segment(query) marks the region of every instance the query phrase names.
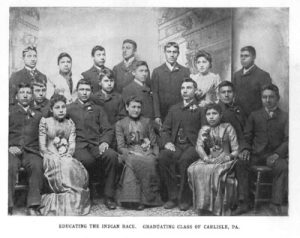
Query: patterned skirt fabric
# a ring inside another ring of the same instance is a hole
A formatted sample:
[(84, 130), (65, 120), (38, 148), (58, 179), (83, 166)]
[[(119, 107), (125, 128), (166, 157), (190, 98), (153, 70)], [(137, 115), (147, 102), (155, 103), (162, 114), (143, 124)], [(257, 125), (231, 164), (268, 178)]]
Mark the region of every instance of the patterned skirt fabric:
[(204, 210), (212, 212), (215, 215), (220, 215), (224, 214), (224, 205), (230, 203), (230, 201), (227, 201), (230, 196), (226, 190), (227, 186), (226, 181), (228, 173), (232, 170), (235, 161), (231, 161), (218, 164), (210, 164), (206, 163), (201, 160), (199, 160), (190, 165), (188, 169), (188, 178), (189, 184), (193, 192), (193, 205), (195, 210)]
[(90, 193), (88, 187), (88, 174), (86, 170), (80, 162), (70, 156), (64, 156), (62, 157), (54, 155), (44, 155), (44, 162), (45, 176), (47, 179), (52, 193), (42, 195), (41, 208), (42, 215), (55, 216), (70, 216), (87, 215), (90, 210)]

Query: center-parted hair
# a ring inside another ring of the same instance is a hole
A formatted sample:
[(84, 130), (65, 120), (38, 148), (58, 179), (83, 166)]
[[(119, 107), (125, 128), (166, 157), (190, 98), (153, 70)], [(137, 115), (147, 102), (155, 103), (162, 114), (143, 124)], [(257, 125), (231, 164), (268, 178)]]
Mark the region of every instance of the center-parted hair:
[(60, 60), (64, 57), (66, 57), (70, 59), (70, 60), (72, 64), (72, 58), (68, 53), (64, 52), (60, 53), (57, 59), (57, 64), (59, 65)]
[(188, 82), (193, 84), (193, 85), (196, 90), (198, 86), (197, 85), (197, 84), (193, 79), (189, 78), (184, 78), (181, 85), (184, 83)]
[(212, 58), (211, 54), (205, 51), (205, 50), (201, 50), (197, 52), (194, 58), (194, 62), (196, 66), (196, 64), (198, 59), (201, 57), (205, 58), (209, 63), (210, 65), (210, 69), (212, 66)]
[(50, 108), (53, 109), (53, 107), (56, 103), (62, 101), (60, 102), (64, 102), (66, 104), (67, 101), (65, 96), (64, 96), (60, 94), (54, 94), (50, 99)]
[(25, 54), (30, 51), (35, 51), (37, 55), (37, 51), (36, 47), (32, 46), (29, 46), (25, 48), (22, 52), (22, 56), (25, 57)]
[(171, 47), (175, 47), (178, 51), (179, 53), (179, 47), (178, 43), (174, 42), (169, 42), (164, 46), (164, 50), (165, 52), (167, 48)]
[(97, 50), (98, 51), (105, 51), (105, 48), (99, 45), (97, 45), (93, 47), (91, 52), (91, 56), (94, 57), (94, 56)]
[(137, 49), (137, 43), (133, 40), (129, 39), (125, 39), (122, 44), (123, 45), (126, 43), (132, 44), (135, 50)]
[(222, 114), (222, 109), (220, 105), (216, 103), (211, 103), (207, 104), (204, 108), (204, 113), (206, 114), (208, 110), (212, 109), (216, 110), (219, 114)]

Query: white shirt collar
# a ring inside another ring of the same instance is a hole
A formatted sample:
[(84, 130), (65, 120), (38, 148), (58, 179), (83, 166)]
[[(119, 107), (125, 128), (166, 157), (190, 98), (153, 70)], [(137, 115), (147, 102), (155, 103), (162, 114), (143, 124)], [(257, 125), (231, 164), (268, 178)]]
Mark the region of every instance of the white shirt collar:
[(36, 69), (36, 67), (32, 68), (31, 68), (27, 66), (24, 67), (29, 71), (37, 70)]
[(173, 71), (173, 70), (176, 65), (176, 64), (175, 62), (173, 66), (168, 62), (166, 60), (166, 63), (167, 67), (171, 70), (169, 71)]
[(133, 60), (134, 62), (135, 57), (134, 56), (130, 58), (126, 61), (124, 58), (124, 63), (126, 66), (127, 67), (132, 64)]
[(29, 104), (26, 108), (19, 103), (17, 104), (23, 109), (25, 109), (23, 110), (27, 112), (29, 108)]
[(142, 86), (146, 85), (144, 84), (138, 80), (136, 79), (134, 79), (135, 82), (141, 86)]
[(243, 74), (245, 74), (251, 70), (255, 65), (254, 64), (247, 69), (243, 68)]

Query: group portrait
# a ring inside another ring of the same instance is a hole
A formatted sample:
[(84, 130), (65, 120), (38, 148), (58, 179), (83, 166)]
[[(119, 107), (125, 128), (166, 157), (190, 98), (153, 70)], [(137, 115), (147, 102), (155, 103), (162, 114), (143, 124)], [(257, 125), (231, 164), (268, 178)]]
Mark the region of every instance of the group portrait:
[(200, 8), (126, 7), (9, 7), (9, 86), (8, 109), (9, 113), (8, 138), (8, 169), (7, 215), (27, 216), (289, 216), (289, 43), (289, 8)]

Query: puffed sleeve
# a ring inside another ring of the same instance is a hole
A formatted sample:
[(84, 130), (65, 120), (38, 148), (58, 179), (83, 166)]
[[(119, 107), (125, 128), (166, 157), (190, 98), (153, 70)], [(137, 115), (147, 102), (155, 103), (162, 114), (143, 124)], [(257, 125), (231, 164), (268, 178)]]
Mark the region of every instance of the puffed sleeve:
[(125, 154), (129, 152), (129, 150), (127, 148), (125, 141), (125, 136), (124, 131), (122, 127), (122, 121), (118, 121), (116, 124), (115, 129), (117, 144), (118, 150), (121, 154)]
[(239, 146), (237, 138), (237, 135), (235, 130), (231, 124), (228, 124), (228, 128), (227, 126), (226, 131), (228, 134), (229, 139), (231, 148), (231, 154), (235, 156), (239, 155), (238, 154)]
[(69, 142), (68, 154), (73, 155), (75, 151), (76, 141), (75, 143), (76, 137), (75, 126), (74, 122), (70, 119), (69, 118), (70, 128), (70, 133), (68, 142)]
[(46, 119), (43, 117), (42, 117), (39, 124), (39, 145), (40, 151), (43, 157), (48, 151), (47, 146), (47, 129), (48, 131)]

